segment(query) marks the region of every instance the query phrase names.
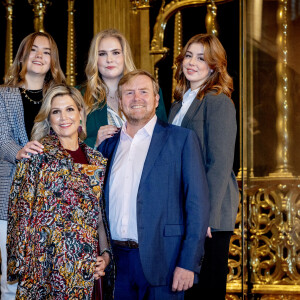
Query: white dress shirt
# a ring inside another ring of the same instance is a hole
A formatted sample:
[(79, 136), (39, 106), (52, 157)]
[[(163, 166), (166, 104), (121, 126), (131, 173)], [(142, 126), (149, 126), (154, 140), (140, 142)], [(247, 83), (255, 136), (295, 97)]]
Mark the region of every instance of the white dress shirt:
[(173, 120), (172, 124), (174, 125), (181, 126), (182, 121), (186, 113), (191, 105), (197, 94), (200, 88), (193, 90), (190, 89), (184, 94), (182, 102), (182, 105), (180, 109)]
[(156, 114), (154, 117), (142, 128), (137, 132), (133, 138), (128, 135), (126, 131), (127, 121), (123, 124), (120, 136), (120, 140), (113, 163), (109, 183), (109, 219), (111, 235), (113, 240), (133, 240), (138, 242), (137, 226), (136, 205), (137, 195), (144, 164), (152, 137), (153, 132), (157, 119)]

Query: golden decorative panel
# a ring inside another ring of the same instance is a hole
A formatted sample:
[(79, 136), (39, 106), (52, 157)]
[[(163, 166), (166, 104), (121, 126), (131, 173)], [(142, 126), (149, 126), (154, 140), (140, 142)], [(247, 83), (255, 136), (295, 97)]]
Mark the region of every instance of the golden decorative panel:
[[(267, 285), (274, 284), (278, 285), (295, 284), (300, 285), (300, 239), (299, 235), (300, 231), (300, 185), (298, 180), (290, 181), (284, 180), (272, 182), (269, 180), (264, 182), (258, 183), (259, 188), (254, 187), (248, 189), (249, 205), (249, 229), (250, 239), (251, 275), (255, 284)], [(296, 291), (300, 292), (300, 286), (297, 286)], [(295, 291), (295, 285), (291, 288)]]
[(252, 293), (261, 294), (279, 295), (274, 298), (268, 298), (266, 295), (263, 299), (280, 299), (280, 295), (294, 295), (289, 299), (296, 299), (295, 295), (300, 293), (300, 239), (299, 235), (300, 231), (300, 182), (298, 179), (290, 180), (286, 179), (278, 180), (273, 180), (269, 178), (251, 180), (251, 185), (247, 189), (247, 193), (249, 204), (249, 215), (248, 219), (249, 233), (249, 252), (251, 281), (253, 285)]

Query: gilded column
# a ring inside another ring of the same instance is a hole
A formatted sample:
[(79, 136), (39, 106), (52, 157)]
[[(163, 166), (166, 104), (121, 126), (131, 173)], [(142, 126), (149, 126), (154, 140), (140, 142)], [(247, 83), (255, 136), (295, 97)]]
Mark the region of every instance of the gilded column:
[(172, 91), (172, 97), (177, 83), (175, 77), (176, 70), (176, 66), (175, 64), (176, 58), (180, 53), (182, 49), (182, 16), (180, 11), (178, 11), (175, 16), (174, 38), (174, 42), (173, 59), (173, 67), (172, 65), (173, 70), (173, 74)]
[(75, 37), (74, 30), (75, 32), (74, 23), (74, 16), (75, 10), (74, 8), (75, 0), (68, 0), (68, 23), (67, 44), (67, 50), (66, 71), (66, 76), (67, 84), (74, 86), (76, 85), (76, 75), (77, 75), (75, 71)]
[(34, 30), (37, 31), (44, 32), (44, 17), (46, 10), (46, 6), (51, 3), (50, 2), (49, 0), (28, 0), (29, 4), (33, 6), (34, 18)]
[(211, 1), (211, 3), (207, 5), (207, 12), (205, 20), (205, 22), (207, 33), (212, 34), (218, 36), (217, 24), (216, 20), (217, 12), (217, 6), (216, 6), (214, 1)]
[(277, 80), (276, 96), (277, 112), (276, 127), (278, 142), (276, 152), (276, 158), (277, 166), (275, 172), (269, 175), (273, 177), (292, 177), (289, 152), (290, 152), (290, 132), (289, 128), (290, 116), (289, 112), (290, 108), (288, 77), (288, 68), (287, 64), (288, 52), (287, 38), (288, 32), (287, 14), (288, 4), (288, 0), (278, 0), (277, 20), (278, 26), (277, 43), (278, 55), (276, 68)]
[[(139, 22), (140, 33), (139, 42), (136, 38), (138, 38), (138, 34), (135, 39), (134, 37), (131, 38), (132, 46), (133, 47), (139, 48), (139, 53), (135, 53), (135, 61), (138, 68), (144, 69), (150, 72), (152, 71), (152, 66), (150, 54), (149, 52), (150, 48), (150, 20), (149, 11), (150, 7), (149, 0), (145, 0), (141, 1), (132, 1), (132, 8), (136, 10), (137, 18), (136, 26)], [(136, 29), (132, 28), (130, 32), (136, 32)]]
[(6, 8), (6, 17), (7, 21), (6, 34), (6, 40), (5, 59), (5, 75), (12, 64), (13, 62), (13, 36), (12, 29), (13, 9), (14, 1), (12, 0), (6, 0), (6, 2), (4, 4)]
[[(119, 30), (125, 35), (129, 42), (131, 38), (131, 31), (130, 33), (132, 23), (135, 23), (136, 18), (133, 14), (131, 8), (132, 8), (130, 0), (123, 1), (125, 0), (94, 0), (94, 32), (95, 34), (102, 30), (110, 28), (114, 28)], [(136, 26), (136, 31), (140, 27)]]

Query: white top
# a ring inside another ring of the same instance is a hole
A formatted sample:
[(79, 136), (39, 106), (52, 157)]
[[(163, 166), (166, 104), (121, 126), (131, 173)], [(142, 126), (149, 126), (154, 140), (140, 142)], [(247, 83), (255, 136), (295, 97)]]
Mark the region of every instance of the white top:
[(123, 124), (120, 136), (120, 140), (113, 163), (109, 183), (109, 219), (111, 235), (113, 240), (133, 240), (138, 242), (137, 226), (136, 205), (137, 195), (144, 164), (152, 137), (153, 132), (157, 119), (156, 114), (143, 128), (140, 128), (133, 138), (128, 135), (126, 131), (127, 121)]
[(107, 111), (108, 125), (113, 125), (119, 128), (124, 124), (125, 117), (122, 114), (122, 119), (108, 104), (107, 106)]
[(174, 125), (181, 126), (182, 121), (186, 113), (191, 105), (197, 94), (200, 88), (193, 90), (190, 89), (184, 94), (182, 102), (182, 105), (180, 109), (173, 120), (172, 124)]

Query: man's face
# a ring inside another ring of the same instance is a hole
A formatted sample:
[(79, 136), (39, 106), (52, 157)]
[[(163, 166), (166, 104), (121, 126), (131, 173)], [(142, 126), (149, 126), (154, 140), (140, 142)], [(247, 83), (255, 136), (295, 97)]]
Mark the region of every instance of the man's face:
[(155, 114), (158, 105), (159, 99), (159, 95), (155, 95), (152, 80), (148, 76), (144, 75), (137, 75), (128, 82), (121, 87), (121, 93), (120, 106), (129, 124), (140, 125), (144, 125), (150, 121)]

